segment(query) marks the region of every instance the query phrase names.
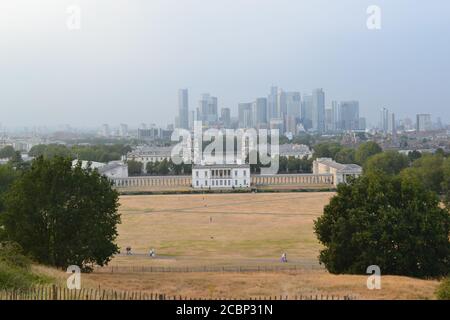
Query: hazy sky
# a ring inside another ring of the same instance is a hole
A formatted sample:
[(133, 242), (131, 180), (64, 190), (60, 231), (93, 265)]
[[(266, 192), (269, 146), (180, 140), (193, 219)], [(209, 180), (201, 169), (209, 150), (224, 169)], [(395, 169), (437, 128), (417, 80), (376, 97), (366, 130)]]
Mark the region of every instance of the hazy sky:
[[(331, 100), (360, 100), (361, 114), (368, 117), (370, 122), (376, 122), (380, 107), (386, 106), (401, 117), (425, 111), (450, 122), (450, 0), (441, 0), (206, 0), (0, 0), (0, 123), (10, 126), (71, 124), (75, 126), (128, 123), (133, 126), (142, 122), (163, 125), (173, 121), (177, 108), (177, 89), (189, 88), (190, 107), (195, 109), (201, 93), (208, 92), (219, 98), (219, 107), (230, 107), (235, 114), (238, 102), (248, 102), (259, 96), (266, 96), (271, 85), (277, 85), (288, 91), (308, 92), (317, 87), (325, 88), (327, 106), (331, 105)], [(66, 27), (67, 7), (74, 4), (81, 8), (81, 30), (71, 31)], [(367, 7), (374, 4), (382, 8), (381, 30), (367, 30)]]

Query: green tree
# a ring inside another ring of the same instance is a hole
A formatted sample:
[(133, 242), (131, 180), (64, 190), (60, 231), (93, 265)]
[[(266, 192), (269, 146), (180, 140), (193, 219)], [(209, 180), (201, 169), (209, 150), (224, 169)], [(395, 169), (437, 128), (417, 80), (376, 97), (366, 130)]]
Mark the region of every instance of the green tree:
[(338, 185), (337, 194), (324, 209), (324, 214), (315, 221), (315, 232), (319, 240), (326, 248), (320, 252), (320, 262), (324, 264), (329, 272), (336, 273), (365, 274), (367, 266), (374, 265), (380, 266), (382, 273), (419, 277), (436, 277), (446, 275), (450, 270), (450, 218), (449, 211), (440, 207), (440, 201), (435, 193), (427, 190), (416, 180), (406, 177), (392, 176), (376, 172), (372, 172), (352, 181), (348, 184)]
[(29, 152), (29, 155), (34, 157), (38, 157), (42, 156), (47, 159), (55, 157), (70, 157), (71, 159), (75, 159), (75, 155), (73, 154), (72, 153), (70, 149), (64, 145), (56, 144), (50, 144), (48, 145), (39, 145), (33, 146)]
[(361, 165), (364, 165), (367, 159), (374, 155), (378, 154), (382, 152), (382, 149), (376, 142), (370, 141), (364, 143), (359, 146), (355, 153), (355, 162)]
[(81, 169), (81, 162), (73, 169), (71, 160), (57, 157), (48, 160), (40, 157), (33, 161), (31, 168), (16, 180), (4, 196), (4, 210), (0, 216), (0, 223), (6, 234), (8, 240), (16, 242), (38, 262), (62, 268), (72, 265), (77, 265), (84, 270), (89, 271), (94, 264), (102, 266), (108, 263), (112, 255), (118, 252), (118, 248), (115, 242), (117, 235), (117, 225), (120, 221), (120, 216), (117, 211), (118, 207), (118, 194), (112, 187), (112, 183), (105, 177), (100, 175), (97, 170), (87, 169)]
[(157, 169), (157, 173), (160, 175), (167, 175), (169, 172), (169, 163), (166, 158), (158, 164)]
[(400, 173), (406, 176), (414, 177), (423, 183), (426, 188), (440, 194), (442, 190), (442, 184), (444, 180), (444, 176), (443, 167), (444, 158), (440, 155), (425, 154), (425, 155), (421, 157), (412, 163), (411, 167), (405, 169)]
[[(3, 208), (3, 196), (10, 187), (15, 180), (19, 177), (19, 172), (11, 167), (10, 165), (0, 165), (0, 213), (2, 212)], [(4, 238), (4, 232), (5, 231), (0, 228), (0, 240)]]
[(31, 272), (31, 260), (24, 255), (21, 247), (17, 243), (9, 242), (0, 242), (0, 290), (7, 289), (22, 289), (29, 288), (33, 286), (45, 283), (47, 279), (41, 276), (36, 275)]
[(281, 156), (279, 158), (279, 172), (282, 173), (286, 173), (288, 170), (288, 161), (287, 157)]
[(387, 151), (382, 153), (377, 154), (369, 158), (365, 163), (364, 167), (364, 171), (367, 172), (375, 171), (382, 172), (393, 175), (397, 174), (409, 165), (409, 161), (408, 157), (395, 151)]
[(11, 146), (4, 146), (0, 151), (0, 159), (7, 159), (12, 158), (15, 154), (15, 149)]
[(335, 159), (337, 153), (343, 148), (339, 143), (331, 142), (327, 142), (323, 143), (315, 144), (314, 149), (314, 158), (324, 158), (322, 157)]
[(408, 157), (411, 163), (420, 158), (422, 155), (419, 151), (415, 150), (413, 151), (412, 151), (408, 153)]
[(441, 186), (442, 190), (444, 194), (444, 201), (446, 205), (446, 207), (450, 209), (450, 158), (446, 158), (443, 163), (442, 168), (443, 176), (443, 180)]
[(351, 148), (342, 148), (335, 156), (334, 160), (338, 162), (339, 163), (346, 164), (350, 164), (355, 163), (355, 150)]
[(142, 174), (143, 167), (143, 163), (138, 161), (133, 160), (129, 160), (128, 162), (127, 160), (128, 168), (128, 172), (130, 176), (137, 176)]

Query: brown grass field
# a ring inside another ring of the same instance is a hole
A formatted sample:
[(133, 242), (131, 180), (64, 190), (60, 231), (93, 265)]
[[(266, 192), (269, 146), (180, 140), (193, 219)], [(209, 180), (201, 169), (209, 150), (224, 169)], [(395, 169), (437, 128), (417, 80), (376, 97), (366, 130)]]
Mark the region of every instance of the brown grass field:
[[(119, 290), (138, 290), (202, 298), (245, 298), (281, 295), (348, 295), (363, 299), (433, 299), (439, 281), (393, 276), (382, 276), (382, 290), (368, 290), (366, 286), (367, 276), (341, 275), (331, 275), (318, 265), (317, 257), (321, 248), (313, 232), (313, 221), (320, 215), (334, 193), (305, 192), (300, 193), (219, 194), (197, 195), (122, 196), (120, 210), (123, 219), (119, 229), (118, 243), (124, 253), (126, 246), (132, 246), (133, 256), (119, 254), (109, 264), (116, 267), (133, 266), (197, 267), (202, 266), (280, 266), (279, 257), (286, 251), (290, 265), (297, 265), (302, 270), (290, 271), (240, 273), (220, 272), (167, 272), (163, 273), (149, 272), (94, 273), (83, 276), (84, 285)], [(40, 267), (40, 272), (49, 272), (63, 279), (66, 275)], [(147, 254), (152, 247), (156, 250), (157, 258), (150, 258)]]

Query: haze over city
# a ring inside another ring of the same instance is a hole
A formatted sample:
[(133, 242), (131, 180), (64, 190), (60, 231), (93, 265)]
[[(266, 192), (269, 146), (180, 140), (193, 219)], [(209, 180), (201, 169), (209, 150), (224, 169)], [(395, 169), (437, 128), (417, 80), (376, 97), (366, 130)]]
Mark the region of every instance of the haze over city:
[[(445, 121), (449, 120), (450, 93), (448, 89), (450, 65), (450, 46), (446, 38), (450, 27), (448, 1), (376, 1), (381, 10), (381, 30), (369, 30), (366, 25), (368, 7), (373, 1), (221, 1), (126, 1), (126, 7), (123, 1), (64, 1), (58, 0), (32, 1), (3, 1), (0, 5), (0, 60), (2, 90), (0, 96), (1, 123), (8, 126), (58, 125), (66, 123), (75, 126), (97, 126), (104, 123), (137, 125), (143, 122), (164, 126), (173, 122), (178, 106), (178, 88), (189, 88), (189, 107), (195, 108), (203, 92), (218, 97), (218, 108), (227, 107), (236, 115), (239, 104), (269, 94), (272, 84), (292, 92), (310, 93), (314, 88), (323, 88), (325, 92), (325, 106), (330, 108), (332, 100), (358, 100), (362, 114), (370, 124), (377, 124), (380, 108), (386, 107), (400, 117), (414, 118), (415, 114), (426, 112)], [(81, 9), (81, 30), (69, 30), (66, 25), (68, 15), (66, 10), (69, 5), (78, 5)]]

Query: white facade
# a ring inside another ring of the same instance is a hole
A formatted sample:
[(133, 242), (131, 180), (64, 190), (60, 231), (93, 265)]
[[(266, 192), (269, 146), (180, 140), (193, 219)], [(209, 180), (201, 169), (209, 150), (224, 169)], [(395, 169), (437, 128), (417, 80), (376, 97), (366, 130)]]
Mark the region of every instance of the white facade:
[(251, 184), (250, 171), (250, 165), (245, 165), (229, 164), (227, 165), (205, 165), (193, 166), (192, 173), (192, 187), (195, 189), (222, 189), (245, 188), (249, 188)]
[(346, 183), (348, 177), (353, 177), (358, 178), (362, 173), (362, 169), (359, 165), (353, 164), (341, 164), (336, 162), (330, 158), (317, 158), (313, 163), (313, 174), (332, 174), (333, 176), (334, 185), (336, 186), (341, 183)]

